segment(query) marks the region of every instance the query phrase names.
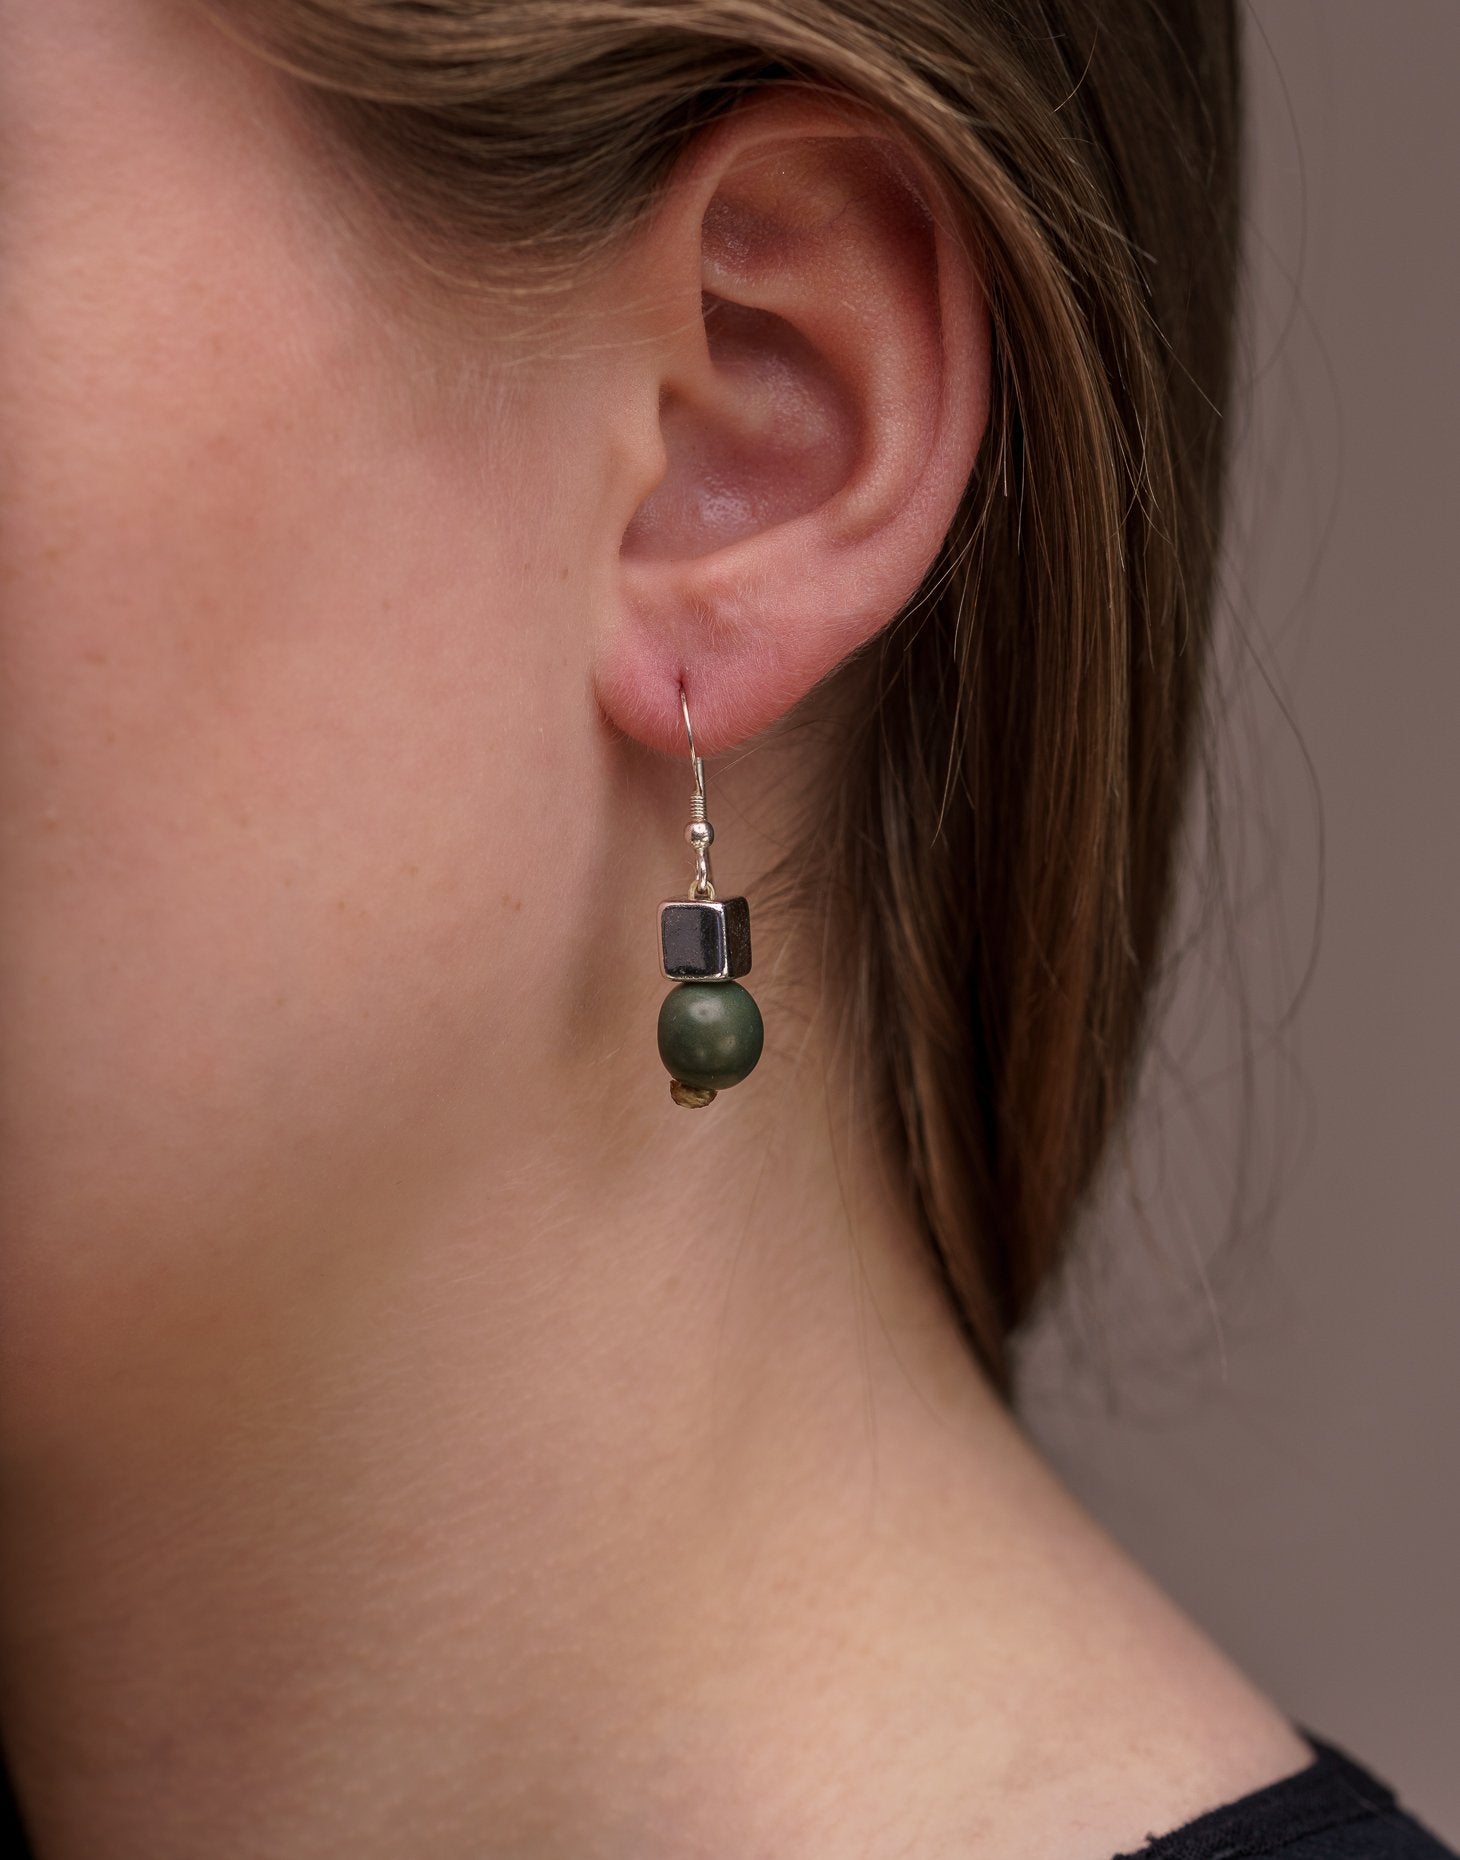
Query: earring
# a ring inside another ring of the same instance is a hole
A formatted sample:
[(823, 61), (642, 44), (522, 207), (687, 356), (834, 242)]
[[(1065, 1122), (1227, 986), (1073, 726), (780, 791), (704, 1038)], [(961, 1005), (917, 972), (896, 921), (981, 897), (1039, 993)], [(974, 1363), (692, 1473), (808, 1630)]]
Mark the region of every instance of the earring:
[(710, 869), (709, 849), (715, 832), (707, 818), (703, 761), (696, 753), (687, 700), (682, 682), (680, 696), (693, 774), (692, 817), (684, 832), (696, 860), (695, 876), (685, 899), (662, 902), (658, 913), (661, 972), (677, 984), (663, 1000), (658, 1019), (658, 1050), (670, 1077), (670, 1095), (677, 1105), (699, 1109), (711, 1103), (719, 1090), (743, 1081), (761, 1057), (764, 1039), (763, 1021), (753, 997), (732, 978), (748, 973), (751, 966), (749, 911), (745, 897), (717, 899)]

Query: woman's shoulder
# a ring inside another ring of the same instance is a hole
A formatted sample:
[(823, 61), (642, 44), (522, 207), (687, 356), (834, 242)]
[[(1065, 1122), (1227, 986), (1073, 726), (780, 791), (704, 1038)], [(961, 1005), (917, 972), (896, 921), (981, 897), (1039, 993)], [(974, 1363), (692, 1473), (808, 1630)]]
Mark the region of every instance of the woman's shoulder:
[(1304, 1770), (1208, 1812), (1171, 1833), (1151, 1836), (1139, 1853), (1120, 1856), (1116, 1860), (1285, 1860), (1457, 1860), (1455, 1854), (1402, 1808), (1393, 1789), (1336, 1746), (1305, 1732), (1315, 1756)]

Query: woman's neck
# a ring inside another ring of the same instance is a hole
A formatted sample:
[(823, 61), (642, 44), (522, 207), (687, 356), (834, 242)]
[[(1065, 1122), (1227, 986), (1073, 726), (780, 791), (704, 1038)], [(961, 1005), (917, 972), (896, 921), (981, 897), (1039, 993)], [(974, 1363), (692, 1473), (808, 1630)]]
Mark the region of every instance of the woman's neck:
[[(822, 1099), (769, 1072), (759, 1100), (747, 1093), (685, 1148), (680, 1124), (616, 1132), (598, 1150), (524, 1090), (520, 1131), (498, 1130), (492, 1170), (442, 1171), (429, 1208), (374, 1199), (352, 1231), (287, 1252), (250, 1298), (220, 1259), (217, 1305), (194, 1307), (165, 1372), (141, 1360), (86, 1427), (10, 1468), (0, 1559), (4, 1738), (43, 1860), (433, 1855), (433, 1860), (832, 1856), (991, 1851), (1007, 1859), (1084, 1816), (1093, 1854), (1199, 1805), (1190, 1796), (1297, 1768), (1303, 1749), (1065, 1499), (968, 1361), (917, 1242), (859, 1142), (832, 1142)], [(1137, 1800), (1109, 1786), (1136, 1761)]]

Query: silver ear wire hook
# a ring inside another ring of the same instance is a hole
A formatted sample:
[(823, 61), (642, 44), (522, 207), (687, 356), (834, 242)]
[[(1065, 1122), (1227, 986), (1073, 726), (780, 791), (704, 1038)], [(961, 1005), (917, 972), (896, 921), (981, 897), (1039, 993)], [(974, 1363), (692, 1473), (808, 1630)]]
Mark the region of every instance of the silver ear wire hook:
[(706, 790), (703, 760), (696, 752), (686, 692), (681, 680), (679, 687), (682, 713), (688, 740), (694, 786), (692, 798), (692, 815), (685, 836), (694, 852), (696, 863), (695, 878), (687, 894), (691, 900), (712, 900), (716, 897), (710, 870), (709, 848), (714, 838), (714, 830), (707, 818)]
[(697, 818), (704, 818), (705, 789), (702, 759), (696, 754), (686, 692), (681, 681), (679, 688), (682, 711), (688, 742), (696, 793)]

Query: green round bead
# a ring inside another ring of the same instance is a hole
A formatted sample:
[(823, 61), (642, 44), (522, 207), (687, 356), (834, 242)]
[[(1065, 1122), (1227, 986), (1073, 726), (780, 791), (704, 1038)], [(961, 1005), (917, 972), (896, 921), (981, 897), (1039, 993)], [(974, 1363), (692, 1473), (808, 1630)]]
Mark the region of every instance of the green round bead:
[(747, 990), (733, 981), (682, 983), (672, 988), (662, 1003), (658, 1020), (658, 1045), (661, 1058), (671, 1076), (692, 1087), (722, 1089), (744, 1080), (761, 1056), (764, 1039), (763, 1023), (757, 1005)]

